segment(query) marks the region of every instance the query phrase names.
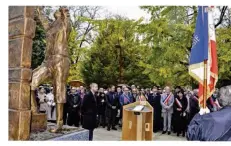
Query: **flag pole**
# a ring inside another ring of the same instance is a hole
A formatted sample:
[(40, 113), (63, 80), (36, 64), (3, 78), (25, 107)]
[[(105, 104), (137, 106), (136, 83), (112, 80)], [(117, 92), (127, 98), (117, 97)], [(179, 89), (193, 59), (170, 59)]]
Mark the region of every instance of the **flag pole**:
[(206, 109), (207, 94), (207, 60), (205, 60), (204, 63), (204, 80), (203, 93), (203, 108)]

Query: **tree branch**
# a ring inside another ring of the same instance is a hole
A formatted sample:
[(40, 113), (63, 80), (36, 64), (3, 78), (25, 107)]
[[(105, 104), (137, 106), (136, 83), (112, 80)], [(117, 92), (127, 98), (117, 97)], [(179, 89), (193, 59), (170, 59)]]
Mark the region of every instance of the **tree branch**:
[(216, 25), (215, 23), (215, 28), (219, 26), (222, 22), (225, 14), (225, 12), (228, 6), (223, 6), (222, 11), (221, 9), (221, 14), (218, 22), (217, 23)]

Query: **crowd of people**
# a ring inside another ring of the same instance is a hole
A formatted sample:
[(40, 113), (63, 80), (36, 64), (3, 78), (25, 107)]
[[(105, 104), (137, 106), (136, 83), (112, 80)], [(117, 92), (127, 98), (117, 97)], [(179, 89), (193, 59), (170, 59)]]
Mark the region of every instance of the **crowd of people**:
[[(126, 85), (120, 86), (116, 86), (112, 85), (107, 89), (95, 87), (98, 84), (93, 84), (96, 85), (87, 92), (83, 86), (77, 87), (67, 87), (66, 97), (67, 101), (64, 107), (63, 115), (64, 123), (70, 126), (74, 126), (79, 127), (81, 124), (84, 128), (92, 130), (92, 137), (93, 135), (93, 129), (100, 126), (107, 129), (108, 131), (113, 130), (117, 130), (118, 127), (122, 127), (122, 114), (123, 106), (138, 101), (148, 101), (154, 109), (154, 121), (153, 132), (163, 131), (161, 133), (171, 135), (171, 132), (177, 133), (177, 136), (185, 136), (188, 125), (192, 119), (199, 111), (198, 89), (190, 90), (182, 88), (178, 85), (174, 90), (167, 86), (162, 89), (162, 88), (155, 86), (152, 88), (148, 88), (144, 89), (134, 85), (130, 87)], [(37, 100), (40, 112), (47, 113), (47, 119), (52, 122), (55, 121), (55, 103), (52, 87), (40, 86), (37, 92)], [(207, 101), (207, 105), (211, 112), (217, 111), (221, 108), (216, 98), (216, 91)], [(96, 115), (96, 125), (94, 125), (94, 118), (92, 118), (91, 114)], [(95, 98), (86, 98), (89, 96)]]

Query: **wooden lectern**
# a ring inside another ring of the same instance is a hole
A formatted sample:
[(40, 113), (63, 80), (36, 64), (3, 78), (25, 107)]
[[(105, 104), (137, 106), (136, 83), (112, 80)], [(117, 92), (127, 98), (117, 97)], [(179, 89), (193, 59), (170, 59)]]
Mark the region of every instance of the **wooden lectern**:
[[(153, 109), (151, 105), (146, 101), (139, 101), (123, 106), (123, 118), (122, 123), (123, 121), (122, 132), (122, 140), (144, 141), (143, 140), (151, 141), (153, 136)], [(137, 112), (134, 111), (134, 108), (139, 105), (143, 105), (144, 107), (141, 111)]]

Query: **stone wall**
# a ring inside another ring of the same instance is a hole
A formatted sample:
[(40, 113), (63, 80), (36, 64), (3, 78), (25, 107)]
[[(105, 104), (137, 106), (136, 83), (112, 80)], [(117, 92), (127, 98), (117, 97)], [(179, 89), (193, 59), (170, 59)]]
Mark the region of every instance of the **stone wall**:
[(24, 6), (9, 6), (9, 28), (8, 32), (9, 40), (9, 46), (8, 50), (9, 60), (8, 68), (9, 74), (9, 140), (29, 140), (30, 130), (31, 115), (30, 104), (30, 83), (32, 72), (30, 68), (31, 67), (32, 45), (33, 41), (32, 40), (35, 34), (35, 29), (36, 25), (34, 19), (34, 7)]

